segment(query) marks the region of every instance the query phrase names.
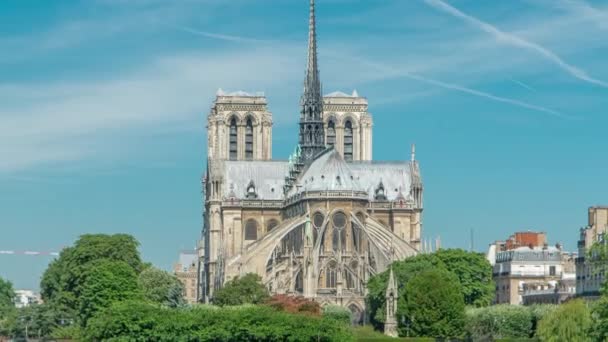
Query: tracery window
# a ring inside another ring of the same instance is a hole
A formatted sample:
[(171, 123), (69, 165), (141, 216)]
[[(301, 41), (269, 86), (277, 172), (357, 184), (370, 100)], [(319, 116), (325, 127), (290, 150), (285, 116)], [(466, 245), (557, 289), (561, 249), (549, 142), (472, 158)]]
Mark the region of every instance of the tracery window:
[(230, 160), (236, 160), (238, 157), (238, 141), (237, 126), (236, 119), (232, 118), (230, 123), (229, 134), (229, 156)]
[(257, 240), (257, 223), (254, 219), (250, 219), (246, 222), (245, 229), (245, 240)]
[(328, 124), (327, 137), (327, 145), (328, 147), (332, 147), (335, 145), (336, 137), (335, 124), (333, 120), (330, 120)]
[(337, 273), (334, 265), (330, 265), (326, 270), (326, 275), (325, 273), (326, 281), (326, 288), (334, 288), (336, 287)]
[(345, 124), (344, 133), (344, 159), (347, 161), (352, 161), (353, 159), (353, 130), (352, 123), (349, 119)]
[(254, 142), (253, 134), (253, 125), (250, 116), (247, 120), (246, 124), (245, 133), (245, 157), (248, 161), (253, 159), (253, 140)]

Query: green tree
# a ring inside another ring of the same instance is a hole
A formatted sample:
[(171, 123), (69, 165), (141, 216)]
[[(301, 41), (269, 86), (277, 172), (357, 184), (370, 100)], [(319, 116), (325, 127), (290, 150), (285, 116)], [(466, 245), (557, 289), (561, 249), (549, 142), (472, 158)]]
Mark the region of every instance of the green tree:
[(258, 275), (253, 273), (249, 273), (241, 277), (237, 277), (225, 283), (223, 287), (215, 291), (213, 298), (213, 303), (220, 306), (231, 305), (254, 304), (258, 304), (262, 303), (268, 299), (269, 295), (268, 291), (261, 281), (263, 279)]
[(471, 308), (467, 310), (467, 322), (466, 326), (469, 337), (474, 341), (490, 341), (496, 339), (515, 338), (529, 338), (533, 332), (533, 324), (536, 316), (533, 312), (538, 311), (535, 307), (504, 305), (497, 305), (481, 308)]
[(104, 310), (91, 319), (85, 330), (85, 340), (98, 341), (112, 340), (117, 341), (311, 341), (354, 341), (349, 325), (336, 320), (305, 314), (292, 314), (275, 310), (269, 307), (261, 305), (231, 306), (222, 307), (201, 305), (176, 309), (140, 302), (116, 302), (109, 308)]
[(171, 307), (176, 307), (184, 305), (185, 301), (183, 295), (183, 284), (173, 275), (163, 270), (161, 270), (152, 266), (148, 266), (139, 274), (138, 283), (143, 292), (144, 296), (147, 300), (165, 305)]
[(0, 277), (0, 336), (9, 336), (12, 330), (15, 323), (14, 316), (15, 309), (14, 304), (15, 293), (11, 282)]
[(465, 320), (465, 305), (462, 290), (456, 277), (451, 273), (443, 269), (429, 269), (418, 274), (409, 281), (405, 288), (406, 316), (411, 325), (411, 330), (415, 336), (446, 338), (463, 336)]
[[(406, 313), (406, 308), (404, 292), (407, 284), (415, 275), (428, 269), (440, 268), (444, 269), (444, 265), (436, 258), (429, 254), (421, 254), (414, 257), (408, 258), (402, 261), (395, 262), (391, 265), (399, 287), (398, 292), (400, 295), (398, 299), (397, 317), (405, 317)], [(386, 298), (385, 298), (389, 275), (388, 270), (370, 278), (367, 285), (368, 289), (368, 296), (366, 297), (367, 307), (370, 313), (371, 322), (377, 330), (382, 329), (385, 318), (386, 306)], [(399, 320), (400, 325), (402, 320)]]
[(139, 243), (131, 236), (123, 234), (108, 235), (102, 234), (87, 234), (80, 237), (73, 246), (62, 249), (59, 257), (50, 263), (41, 280), (41, 292), (44, 302), (52, 306), (54, 311), (61, 313), (59, 318), (64, 321), (73, 321), (79, 318), (78, 313), (82, 305), (81, 300), (83, 288), (91, 269), (98, 263), (104, 260), (115, 261), (121, 261), (127, 264), (134, 272), (139, 273), (143, 266), (138, 250)]
[(592, 334), (596, 341), (608, 341), (608, 297), (604, 294), (599, 300), (593, 303), (591, 311), (592, 311)]
[(495, 285), (492, 276), (492, 267), (485, 257), (482, 253), (470, 252), (460, 249), (441, 249), (433, 254), (443, 262), (447, 270), (448, 270), (457, 276), (463, 292), (465, 304), (480, 307), (490, 305), (494, 296)]
[(14, 305), (15, 293), (11, 282), (0, 277), (0, 310), (4, 308), (11, 307)]
[[(489, 305), (494, 295), (494, 283), (492, 279), (492, 267), (481, 253), (468, 252), (460, 249), (442, 249), (435, 253), (429, 254), (422, 254), (395, 262), (391, 265), (399, 287), (399, 294), (403, 293), (408, 282), (417, 274), (427, 269), (437, 269), (449, 271), (457, 277), (457, 281), (461, 286), (462, 294), (466, 305), (477, 306)], [(385, 304), (385, 295), (388, 279), (388, 270), (372, 277), (368, 282), (368, 295), (366, 299), (372, 325), (377, 329), (382, 329), (386, 309)], [(400, 296), (398, 300), (398, 306), (397, 317), (404, 317), (406, 313), (404, 296)], [(405, 332), (403, 326), (400, 331)]]
[(88, 319), (92, 317), (97, 311), (110, 306), (113, 302), (134, 299), (141, 299), (143, 296), (137, 282), (137, 275), (131, 266), (123, 261), (118, 261), (102, 260), (97, 263), (86, 272), (86, 281), (83, 285), (81, 292), (79, 314), (82, 325), (85, 326)]
[(557, 309), (550, 313), (539, 322), (537, 333), (538, 338), (544, 342), (579, 341), (579, 342), (592, 341), (590, 335), (592, 324), (592, 320), (590, 311), (585, 302), (581, 300), (574, 300), (559, 306)]

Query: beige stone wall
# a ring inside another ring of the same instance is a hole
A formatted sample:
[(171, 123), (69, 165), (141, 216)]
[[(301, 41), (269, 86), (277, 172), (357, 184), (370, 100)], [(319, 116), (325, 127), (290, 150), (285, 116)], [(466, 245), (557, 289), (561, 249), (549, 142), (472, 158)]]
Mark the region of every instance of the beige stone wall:
[(230, 124), (233, 117), (236, 121), (237, 127), (237, 160), (246, 160), (245, 148), (246, 128), (247, 120), (251, 118), (253, 129), (253, 160), (270, 160), (272, 157), (272, 113), (268, 110), (267, 105), (266, 98), (263, 96), (252, 95), (248, 96), (236, 95), (218, 95), (208, 116), (208, 122), (207, 126), (208, 134), (208, 155), (209, 159), (224, 160), (229, 159), (230, 155), (229, 149), (230, 147)]
[(327, 131), (329, 122), (333, 121), (336, 128), (336, 140), (335, 149), (344, 157), (344, 129), (347, 121), (352, 122), (353, 132), (353, 161), (367, 161), (372, 160), (372, 118), (368, 111), (367, 99), (360, 97), (355, 97), (348, 96), (344, 97), (324, 97), (324, 112), (323, 116), (326, 138), (327, 142)]

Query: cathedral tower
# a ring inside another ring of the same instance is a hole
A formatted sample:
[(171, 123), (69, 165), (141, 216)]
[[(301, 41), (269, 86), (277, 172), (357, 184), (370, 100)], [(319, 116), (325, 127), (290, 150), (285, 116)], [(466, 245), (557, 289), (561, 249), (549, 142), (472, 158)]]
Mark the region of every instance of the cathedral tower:
[(304, 82), (304, 89), (301, 100), (299, 143), (302, 151), (302, 160), (305, 164), (309, 164), (317, 154), (325, 150), (325, 140), (323, 116), (323, 99), (318, 67), (317, 58), (316, 28), (315, 17), (315, 5), (314, 0), (310, 0), (309, 36), (306, 74)]

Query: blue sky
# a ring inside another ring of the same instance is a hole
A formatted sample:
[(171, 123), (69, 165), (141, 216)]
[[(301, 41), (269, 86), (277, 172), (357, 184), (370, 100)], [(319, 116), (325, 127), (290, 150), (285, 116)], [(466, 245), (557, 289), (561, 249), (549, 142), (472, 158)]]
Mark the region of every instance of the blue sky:
[[(308, 0), (106, 0), (64, 1), (4, 0), (0, 6), (0, 250), (57, 250), (72, 243), (80, 234), (125, 232), (137, 236), (145, 259), (169, 270), (180, 249), (193, 248), (200, 234), (202, 206), (200, 180), (206, 157), (206, 116), (217, 88), (266, 92), (274, 118), (274, 158), (285, 158), (296, 143), (298, 108), (306, 56)], [(580, 227), (586, 224), (588, 206), (608, 203), (607, 115), (608, 95), (608, 6), (602, 2), (578, 0), (522, 0), (500, 1), (458, 0), (317, 0), (320, 69), (325, 92), (354, 90), (367, 97), (374, 120), (374, 159), (409, 159), (409, 145), (415, 142), (425, 184), (424, 237), (441, 236), (443, 247), (469, 247), (469, 229), (474, 228), (476, 248), (483, 251), (491, 240), (506, 238), (513, 230), (546, 230), (551, 242), (560, 242), (573, 251)], [(18, 288), (36, 288), (50, 257), (0, 255), (0, 275), (13, 281)]]

